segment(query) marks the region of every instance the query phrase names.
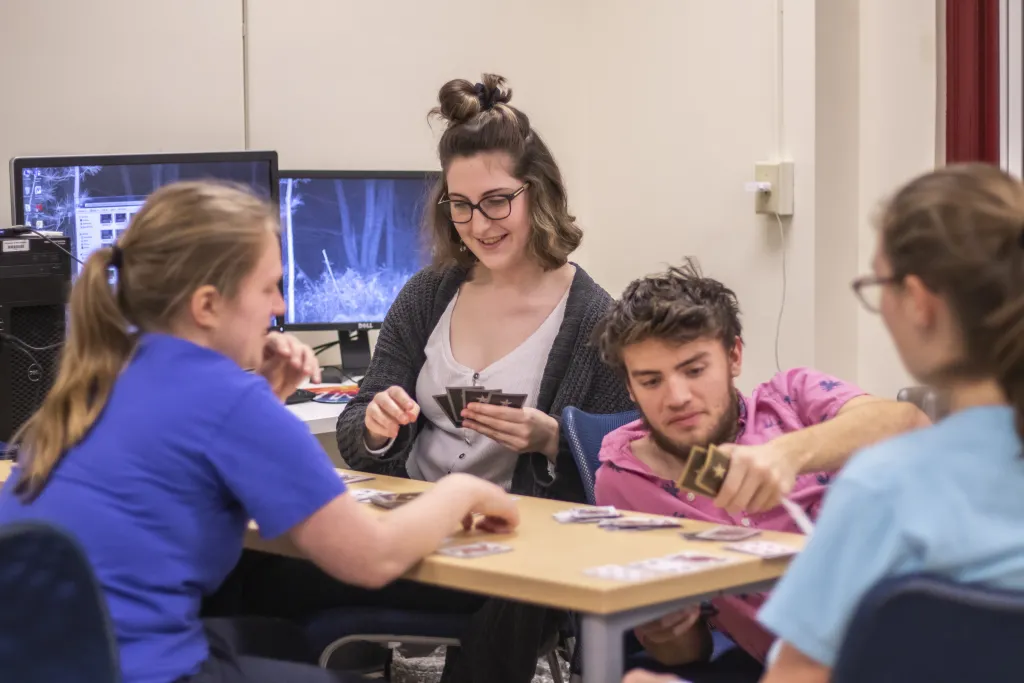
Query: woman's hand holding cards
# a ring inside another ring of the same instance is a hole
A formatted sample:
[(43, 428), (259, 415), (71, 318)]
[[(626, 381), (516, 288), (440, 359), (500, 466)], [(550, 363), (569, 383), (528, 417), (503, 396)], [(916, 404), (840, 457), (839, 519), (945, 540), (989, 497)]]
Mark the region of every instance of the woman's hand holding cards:
[(534, 408), (527, 407), (517, 408), (475, 402), (466, 404), (461, 414), (462, 426), (484, 435), (518, 453), (540, 452), (553, 461), (557, 455), (559, 438), (559, 424), (554, 418)]
[(296, 390), (307, 377), (314, 383), (319, 383), (321, 379), (321, 370), (315, 354), (311, 348), (292, 335), (270, 332), (265, 339), (258, 372), (266, 378), (275, 394), (283, 401)]
[(410, 397), (404, 389), (398, 386), (391, 386), (386, 391), (376, 393), (365, 411), (364, 427), (366, 431), (366, 444), (372, 449), (380, 448), (390, 440), (396, 438), (401, 426), (415, 422), (419, 418), (420, 406)]

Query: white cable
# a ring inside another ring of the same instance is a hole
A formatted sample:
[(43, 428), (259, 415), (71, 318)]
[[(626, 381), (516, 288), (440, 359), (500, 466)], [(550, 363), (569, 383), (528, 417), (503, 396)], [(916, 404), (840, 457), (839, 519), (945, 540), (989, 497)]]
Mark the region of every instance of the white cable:
[(775, 360), (777, 371), (782, 372), (779, 354), (781, 327), (785, 306), (787, 290), (787, 277), (786, 254), (787, 247), (786, 243), (784, 230), (780, 215), (774, 212), (774, 216), (778, 224), (782, 257), (782, 286), (781, 299), (777, 322), (775, 341)]

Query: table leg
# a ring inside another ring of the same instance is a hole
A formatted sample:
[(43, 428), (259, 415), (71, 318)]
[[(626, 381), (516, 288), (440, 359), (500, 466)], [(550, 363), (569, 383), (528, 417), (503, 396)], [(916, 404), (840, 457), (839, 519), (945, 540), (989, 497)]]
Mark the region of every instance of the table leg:
[[(621, 683), (624, 672), (623, 636), (626, 630), (659, 618), (664, 615), (690, 605), (721, 596), (723, 591), (698, 595), (619, 613), (602, 615), (582, 613), (581, 637), (577, 641), (577, 647), (582, 647), (582, 683)], [(774, 585), (775, 580), (731, 587), (727, 593), (755, 592), (767, 591)]]
[(583, 614), (582, 619), (582, 636), (577, 645), (582, 647), (582, 661), (583, 679), (585, 683), (620, 683), (623, 675), (623, 640), (624, 628), (615, 622), (615, 615), (593, 615)]

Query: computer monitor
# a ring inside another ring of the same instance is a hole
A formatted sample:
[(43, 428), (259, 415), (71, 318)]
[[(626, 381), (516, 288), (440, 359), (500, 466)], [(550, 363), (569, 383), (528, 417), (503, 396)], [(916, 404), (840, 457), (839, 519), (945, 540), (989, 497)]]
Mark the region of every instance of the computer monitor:
[[(181, 180), (214, 179), (232, 181), (245, 185), (273, 202), (277, 203), (277, 153), (272, 151), (246, 151), (241, 152), (40, 157), (17, 157), (11, 160), (12, 208), (14, 225), (26, 225), (37, 230), (57, 231), (69, 238), (74, 256), (83, 263), (93, 250), (113, 243), (128, 226), (132, 216), (140, 209), (147, 196), (162, 185)], [(76, 276), (81, 266), (74, 263), (72, 273)]]
[(327, 330), (338, 332), (343, 368), (350, 377), (365, 374), (370, 358), (368, 330), (378, 328), (403, 285), (430, 260), (420, 237), (420, 227), (428, 194), (439, 174), (427, 172), (331, 171), (281, 171), (279, 192), (282, 224), (283, 288), (287, 311), (279, 327), (282, 331)]

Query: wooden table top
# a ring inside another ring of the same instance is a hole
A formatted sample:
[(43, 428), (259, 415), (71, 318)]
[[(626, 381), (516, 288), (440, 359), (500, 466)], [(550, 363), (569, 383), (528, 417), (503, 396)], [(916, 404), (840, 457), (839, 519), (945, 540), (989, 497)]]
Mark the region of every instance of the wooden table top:
[[(507, 535), (484, 534), (478, 531), (454, 531), (449, 545), (484, 540), (512, 546), (514, 551), (469, 559), (433, 554), (418, 563), (403, 577), (418, 582), (593, 614), (609, 614), (777, 579), (784, 573), (789, 560), (768, 560), (724, 549), (725, 543), (684, 540), (680, 531), (698, 531), (715, 525), (682, 519), (682, 528), (641, 531), (611, 531), (598, 528), (596, 524), (560, 524), (553, 519), (552, 514), (575, 506), (570, 503), (527, 497), (519, 497), (521, 523), (517, 530)], [(583, 573), (587, 568), (656, 558), (684, 550), (731, 558), (730, 562), (699, 572), (635, 582), (623, 582), (592, 577)], [(431, 483), (376, 475), (373, 480), (354, 484), (350, 488), (371, 488), (395, 492), (426, 491)], [(260, 538), (255, 525), (251, 525), (246, 538), (247, 548), (296, 557), (302, 557), (285, 535), (270, 541)], [(763, 531), (757, 538), (803, 548), (803, 535)], [(0, 461), (0, 479), (7, 479), (12, 463)], [(376, 515), (389, 512), (367, 505)]]
[[(592, 524), (563, 524), (554, 520), (553, 513), (577, 506), (570, 503), (527, 497), (519, 497), (520, 525), (512, 534), (502, 535), (456, 530), (449, 545), (485, 540), (512, 546), (514, 551), (469, 559), (433, 554), (417, 564), (403, 577), (423, 583), (593, 614), (608, 614), (776, 579), (783, 574), (790, 560), (767, 560), (723, 548), (729, 543), (685, 540), (679, 533), (702, 530), (716, 525), (681, 519), (682, 528), (639, 531), (609, 531)], [(621, 582), (584, 575), (585, 569), (607, 564), (622, 564), (660, 557), (685, 550), (730, 558), (731, 562), (704, 571), (637, 582)], [(432, 485), (426, 482), (375, 475), (374, 480), (353, 484), (350, 488), (370, 488), (395, 492), (425, 491)], [(297, 557), (302, 557), (285, 536), (271, 541), (261, 539), (253, 526), (245, 540), (248, 548)], [(802, 548), (805, 540), (803, 535), (765, 531), (756, 537)], [(381, 515), (389, 512), (367, 505)]]

